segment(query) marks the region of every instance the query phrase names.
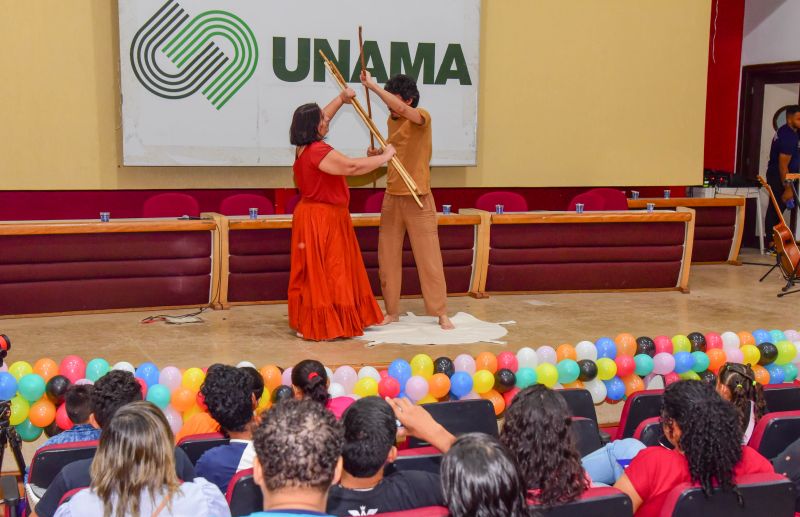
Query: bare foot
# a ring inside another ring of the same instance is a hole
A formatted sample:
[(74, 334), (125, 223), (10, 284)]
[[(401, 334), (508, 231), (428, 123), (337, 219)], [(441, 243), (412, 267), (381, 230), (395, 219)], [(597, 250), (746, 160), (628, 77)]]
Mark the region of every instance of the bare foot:
[(452, 330), (456, 328), (447, 315), (442, 315), (438, 317), (438, 321), (440, 326), (443, 330)]
[(380, 323), (376, 325), (379, 326), (383, 326), (391, 323), (398, 322), (399, 322), (399, 315), (392, 315), (386, 314), (384, 317), (383, 321)]
[(301, 339), (305, 339), (303, 335), (301, 334), (303, 333), (297, 332), (296, 333), (296, 337), (300, 338)]

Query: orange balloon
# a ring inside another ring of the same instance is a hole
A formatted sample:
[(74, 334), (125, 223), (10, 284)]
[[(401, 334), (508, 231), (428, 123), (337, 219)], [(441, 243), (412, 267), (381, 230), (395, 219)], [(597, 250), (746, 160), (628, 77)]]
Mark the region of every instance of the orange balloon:
[(740, 341), (740, 347), (748, 344), (752, 345), (756, 345), (755, 339), (753, 335), (749, 332), (745, 331), (741, 331), (736, 333), (738, 334)]
[(184, 412), (191, 409), (195, 405), (196, 399), (196, 394), (193, 390), (181, 386), (171, 393), (171, 404), (178, 412)]
[(265, 386), (270, 392), (282, 384), (282, 375), (280, 370), (277, 366), (273, 365), (267, 365), (261, 368), (260, 372), (263, 378)]
[(631, 395), (636, 392), (644, 390), (645, 388), (642, 378), (637, 375), (633, 374), (623, 378), (622, 379), (625, 385), (625, 393), (626, 397)]
[(490, 352), (482, 352), (477, 355), (475, 359), (476, 367), (476, 371), (487, 370), (492, 373), (496, 373), (497, 369), (497, 359), (495, 355)]
[(636, 338), (632, 334), (628, 333), (621, 333), (614, 339), (617, 349), (617, 355), (622, 355), (635, 356), (637, 347)]
[(768, 372), (763, 366), (755, 364), (757, 365), (751, 365), (754, 372), (756, 382), (762, 385), (766, 385), (769, 384), (770, 377)]
[(578, 389), (583, 389), (584, 385), (582, 381), (578, 380), (575, 381), (571, 383), (563, 384), (564, 388), (571, 389), (577, 388)]
[(59, 365), (53, 360), (49, 358), (41, 358), (34, 363), (33, 372), (40, 375), (46, 382), (59, 373)]
[(505, 408), (505, 401), (501, 394), (496, 391), (497, 390), (492, 389), (485, 393), (480, 395), (484, 399), (489, 400), (493, 405), (496, 416), (500, 416), (504, 412)]
[(723, 349), (707, 349), (706, 354), (709, 359), (709, 364), (708, 369), (715, 372), (726, 362), (726, 355)]
[(564, 343), (560, 345), (556, 348), (557, 362), (565, 359), (569, 359), (577, 361), (577, 354), (575, 349), (572, 345)]
[(184, 423), (190, 418), (195, 415), (204, 411), (196, 404), (194, 404), (190, 409), (184, 412), (183, 411), (182, 418)]
[(42, 399), (33, 404), (30, 408), (28, 415), (30, 422), (34, 425), (41, 428), (47, 427), (49, 425), (55, 420), (56, 412), (55, 404), (46, 399)]
[(429, 391), (429, 395), (430, 395), (438, 399), (445, 397), (450, 391), (450, 379), (445, 373), (436, 373), (428, 379)]

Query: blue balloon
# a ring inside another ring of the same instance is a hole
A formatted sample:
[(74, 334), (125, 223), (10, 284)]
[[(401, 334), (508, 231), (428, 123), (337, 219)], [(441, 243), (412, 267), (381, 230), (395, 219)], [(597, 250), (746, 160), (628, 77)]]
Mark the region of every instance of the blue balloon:
[(395, 359), (390, 365), (388, 369), (388, 374), (399, 382), (401, 386), (405, 386), (406, 382), (412, 377), (412, 370), (410, 365), (407, 361), (400, 359)]
[(755, 340), (756, 345), (767, 342), (772, 342), (770, 333), (763, 329), (756, 329), (752, 334)]
[(597, 355), (598, 359), (603, 358), (615, 359), (617, 354), (617, 350), (615, 342), (611, 339), (607, 337), (600, 337), (595, 344), (597, 351)]
[(675, 364), (675, 373), (680, 374), (689, 371), (694, 366), (695, 360), (691, 353), (687, 352), (679, 352), (674, 354)]
[(135, 372), (135, 377), (140, 378), (147, 384), (148, 388), (154, 385), (159, 383), (159, 371), (156, 365), (151, 362), (145, 362), (138, 367)]
[(0, 400), (8, 400), (12, 399), (15, 395), (17, 390), (17, 382), (14, 376), (7, 372), (0, 372)]
[(473, 387), (473, 379), (467, 372), (455, 372), (451, 378), (451, 388), (450, 390), (453, 395), (460, 398), (470, 393)]
[(773, 363), (765, 366), (765, 368), (768, 372), (770, 376), (769, 384), (779, 384), (784, 382), (785, 378), (785, 372), (783, 368), (779, 365)]
[(771, 339), (768, 341), (772, 343), (777, 343), (781, 341), (785, 341), (786, 339), (785, 335), (784, 334), (781, 330), (771, 330), (769, 332)]
[(625, 384), (618, 376), (614, 376), (613, 378), (607, 381), (603, 381), (606, 387), (607, 393), (607, 397), (611, 400), (620, 400), (624, 397), (625, 393)]

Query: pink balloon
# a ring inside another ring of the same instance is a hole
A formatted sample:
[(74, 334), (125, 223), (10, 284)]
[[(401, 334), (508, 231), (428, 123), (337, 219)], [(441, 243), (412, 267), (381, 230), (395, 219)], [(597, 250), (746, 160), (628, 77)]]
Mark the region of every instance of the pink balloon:
[(182, 375), (179, 369), (173, 366), (167, 366), (162, 369), (159, 375), (159, 383), (167, 387), (172, 392), (181, 387), (182, 379)]
[(673, 354), (673, 344), (670, 338), (666, 336), (656, 336), (654, 339), (655, 346), (655, 350), (656, 354), (663, 353)]
[(407, 382), (405, 388), (405, 392), (408, 398), (414, 402), (422, 399), (428, 394), (429, 388), (427, 381), (421, 376), (412, 376)]
[(785, 330), (784, 334), (787, 340), (792, 342), (800, 340), (800, 334), (798, 331), (794, 330)]
[(666, 375), (674, 371), (675, 365), (675, 360), (673, 356), (668, 353), (663, 352), (657, 354), (653, 357), (653, 361), (654, 365), (653, 372), (659, 375)]
[(743, 363), (743, 353), (739, 348), (735, 349), (731, 348), (724, 351), (725, 353), (727, 362), (736, 363)]
[(388, 370), (384, 369), (385, 370), (380, 370), (379, 373), (381, 379), (385, 379), (389, 377)]
[(181, 429), (183, 425), (183, 420), (179, 412), (170, 405), (163, 412), (172, 430), (173, 434), (177, 434)]
[(288, 386), (292, 386), (291, 376), (292, 374), (293, 367), (290, 367), (283, 371), (281, 379), (282, 379), (282, 385)]
[(481, 399), (480, 395), (479, 395), (473, 391), (471, 391), (471, 392), (465, 395), (458, 400), (474, 400)]
[(67, 414), (65, 404), (61, 404), (57, 409), (55, 421), (56, 421), (57, 426), (63, 430), (67, 430), (71, 429), (74, 425)]
[(58, 373), (68, 378), (73, 384), (80, 379), (85, 378), (86, 368), (85, 362), (78, 355), (68, 355), (61, 361)]
[(633, 357), (628, 355), (618, 355), (615, 360), (617, 367), (617, 376), (622, 377), (626, 377), (634, 373), (635, 369), (635, 362)]
[(679, 375), (673, 372), (670, 373), (664, 376), (665, 386), (665, 387), (668, 386), (673, 383), (677, 382), (681, 380)]
[(497, 354), (497, 364), (498, 369), (508, 369), (515, 373), (518, 369), (518, 361), (515, 354), (509, 351), (505, 351)]
[(333, 381), (343, 386), (348, 394), (353, 393), (354, 386), (358, 380), (357, 372), (351, 366), (345, 365), (346, 366), (341, 366), (334, 371), (333, 377)]
[(710, 332), (705, 335), (706, 341), (706, 348), (709, 349), (715, 349), (715, 348), (719, 349), (723, 348), (723, 341), (721, 335), (714, 332)]
[(0, 367), (0, 372), (8, 372), (8, 367), (7, 363), (3, 362), (5, 363), (1, 366)]
[(455, 358), (454, 363), (454, 368), (456, 372), (460, 371), (468, 373), (471, 377), (476, 372), (476, 366), (475, 361), (473, 357), (467, 354), (461, 354)]

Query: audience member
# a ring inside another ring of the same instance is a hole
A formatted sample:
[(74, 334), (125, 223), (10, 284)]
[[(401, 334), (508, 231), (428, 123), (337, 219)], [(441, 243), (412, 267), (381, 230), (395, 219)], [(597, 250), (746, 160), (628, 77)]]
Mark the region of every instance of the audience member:
[[(207, 409), (195, 414), (185, 420), (181, 429), (176, 435), (176, 444), (188, 436), (220, 432), (220, 424), (211, 416)], [(205, 405), (206, 384), (214, 385), (217, 373), (223, 365), (219, 363), (214, 363), (206, 370), (206, 376), (198, 394), (198, 399)]]
[(713, 387), (701, 381), (679, 381), (666, 388), (662, 404), (661, 419), (665, 437), (675, 448), (671, 449), (659, 446), (646, 448), (637, 455), (614, 486), (631, 497), (636, 517), (657, 516), (672, 488), (683, 483), (695, 483), (701, 487), (706, 496), (711, 496), (713, 486), (719, 486), (722, 491), (733, 492), (742, 500), (735, 483), (737, 477), (749, 474), (773, 472), (773, 466), (756, 451), (742, 444), (743, 433), (740, 425), (738, 411), (715, 392)]
[(251, 380), (252, 390), (255, 397), (257, 403), (262, 398), (264, 391), (265, 387), (264, 380), (260, 372), (255, 368), (251, 366), (243, 366), (238, 368), (243, 371), (249, 375)]
[(342, 421), (344, 428), (344, 443), (342, 454), (344, 470), (339, 484), (332, 487), (328, 497), (327, 512), (339, 516), (359, 515), (362, 510), (370, 514), (400, 511), (429, 506), (443, 506), (444, 502), (438, 474), (418, 471), (399, 471), (384, 477), (384, 466), (395, 461), (397, 454), (395, 444), (398, 432), (398, 420), (408, 433), (437, 447), (441, 452), (447, 452), (456, 439), (434, 420), (426, 410), (402, 398), (389, 402), (377, 397), (366, 397), (357, 401), (345, 411)]
[(460, 436), (444, 457), (441, 468), (441, 480), (446, 504), (452, 517), (519, 517), (529, 515), (525, 495), (525, 483), (517, 463), (504, 447), (493, 437), (479, 433), (471, 433)]
[(225, 493), (231, 479), (238, 471), (252, 468), (255, 455), (252, 439), (252, 427), (255, 420), (254, 410), (257, 404), (250, 375), (241, 369), (232, 366), (216, 365), (212, 376), (207, 377), (201, 388), (211, 417), (220, 424), (221, 431), (230, 438), (230, 443), (212, 448), (204, 453), (196, 463), (196, 474), (209, 480)]
[(306, 398), (313, 400), (321, 404), (334, 413), (337, 419), (341, 419), (345, 410), (353, 403), (353, 399), (346, 397), (331, 398), (328, 392), (330, 382), (324, 365), (317, 360), (304, 360), (293, 367), (291, 377), (295, 398), (299, 399)]
[(211, 516), (230, 516), (230, 511), (223, 495), (216, 486), (202, 478), (180, 483), (175, 471), (172, 430), (162, 412), (155, 405), (140, 400), (119, 409), (103, 430), (98, 449), (91, 466), (91, 485), (73, 496), (71, 500), (57, 508), (56, 517), (95, 515), (122, 517), (133, 515), (186, 516), (202, 517)]
[(744, 431), (743, 443), (748, 443), (757, 422), (764, 415), (766, 406), (764, 399), (762, 386), (756, 382), (755, 374), (749, 365), (736, 363), (725, 363), (719, 370), (716, 390), (722, 398), (731, 402), (739, 412), (741, 426)]
[(257, 457), (253, 464), (254, 479), (262, 490), (265, 511), (253, 513), (250, 517), (296, 517), (312, 515), (324, 515), (328, 493), (331, 485), (338, 482), (342, 469), (341, 452), (343, 440), (342, 428), (333, 415), (318, 403), (310, 400), (288, 400), (274, 406), (265, 413), (254, 433), (254, 440)]
[(74, 424), (72, 428), (64, 431), (48, 439), (42, 446), (46, 446), (76, 442), (99, 440), (101, 431), (92, 424), (92, 394), (94, 385), (83, 385), (73, 385), (68, 388), (65, 394), (65, 406), (68, 417)]

